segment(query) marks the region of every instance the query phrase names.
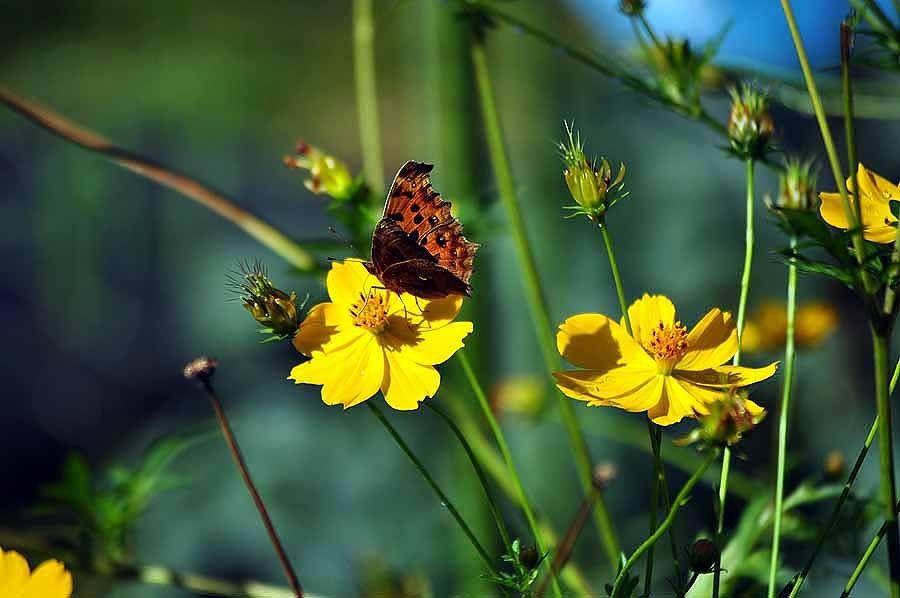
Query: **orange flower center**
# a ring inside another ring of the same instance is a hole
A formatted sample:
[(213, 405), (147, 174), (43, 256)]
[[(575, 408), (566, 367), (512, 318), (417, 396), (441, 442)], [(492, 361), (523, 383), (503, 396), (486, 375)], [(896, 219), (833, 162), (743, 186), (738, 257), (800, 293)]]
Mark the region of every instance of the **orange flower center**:
[(364, 327), (375, 333), (379, 333), (383, 331), (387, 325), (388, 321), (388, 298), (386, 294), (379, 293), (374, 289), (370, 289), (368, 296), (360, 292), (360, 298), (352, 304), (349, 311), (355, 326)]
[(688, 334), (686, 329), (679, 320), (672, 325), (667, 325), (661, 322), (652, 330), (648, 350), (657, 362), (660, 372), (667, 374), (671, 372), (675, 365), (684, 355), (688, 348), (687, 338)]

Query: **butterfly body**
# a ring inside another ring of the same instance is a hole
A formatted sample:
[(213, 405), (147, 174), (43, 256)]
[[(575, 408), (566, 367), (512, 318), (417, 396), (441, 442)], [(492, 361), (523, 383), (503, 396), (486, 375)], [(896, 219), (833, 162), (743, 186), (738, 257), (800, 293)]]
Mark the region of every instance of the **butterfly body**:
[(469, 282), (473, 269), (474, 256), (479, 246), (463, 237), (462, 225), (450, 214), (450, 203), (443, 200), (431, 185), (429, 174), (433, 165), (410, 161), (404, 164), (396, 176), (389, 192), (382, 218), (375, 227), (372, 243), (372, 259), (364, 265), (389, 290), (399, 293), (405, 292), (426, 299), (437, 299), (452, 295), (471, 295)]

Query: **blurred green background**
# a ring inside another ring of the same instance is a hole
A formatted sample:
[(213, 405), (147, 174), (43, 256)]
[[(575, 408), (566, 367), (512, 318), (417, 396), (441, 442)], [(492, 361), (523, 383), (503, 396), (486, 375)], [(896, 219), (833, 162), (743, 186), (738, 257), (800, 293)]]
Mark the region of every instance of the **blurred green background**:
[[(133, 459), (156, 437), (211, 424), (206, 399), (180, 376), (183, 363), (204, 352), (220, 359), (217, 383), (255, 476), (307, 590), (321, 595), (358, 594), (363, 563), (376, 557), (399, 571), (425, 571), (437, 595), (483, 592), (476, 557), (448, 515), (366, 409), (327, 408), (313, 387), (296, 387), (285, 379), (297, 358), (288, 346), (263, 345), (239, 303), (226, 303), (225, 276), (240, 258), (262, 258), (279, 286), (322, 299), (321, 281), (293, 273), (283, 262), (213, 213), (42, 131), (9, 110), (0, 111), (0, 322), (5, 348), (0, 365), (0, 525), (24, 529), (41, 485), (58, 478), (66, 453), (79, 450), (96, 466)], [(360, 167), (349, 2), (127, 2), (0, 2), (0, 82), (141, 153), (207, 181), (299, 240), (330, 240), (325, 202), (302, 188), (300, 176), (279, 162), (300, 137)], [(554, 143), (561, 137), (563, 119), (575, 120), (593, 152), (627, 163), (629, 196), (609, 218), (628, 293), (664, 292), (676, 302), (681, 320), (693, 324), (710, 306), (736, 307), (743, 248), (743, 166), (720, 151), (723, 140), (700, 125), (680, 118), (507, 26), (489, 32), (488, 46), (516, 181), (555, 321), (581, 311), (619, 312), (599, 237), (585, 221), (561, 219), (567, 196)], [(376, 0), (377, 74), (386, 180), (408, 158), (435, 163), (435, 187), (458, 205), (470, 236), (482, 243), (469, 313), (476, 321), (481, 370), (489, 386), (521, 374), (544, 377), (515, 258), (486, 157), (462, 28), (448, 2)], [(174, 466), (185, 484), (157, 499), (136, 533), (138, 560), (233, 579), (282, 581), (271, 548), (219, 437), (188, 451)], [(801, 277), (800, 298), (833, 301), (842, 314), (839, 330), (821, 349), (800, 357), (791, 445), (794, 482), (820, 470), (824, 454), (837, 448), (853, 459), (873, 417), (870, 351), (861, 311), (849, 291), (819, 278)], [(792, 80), (799, 75), (780, 11), (739, 1), (656, 1), (647, 16), (658, 28), (702, 43), (730, 18), (734, 29), (723, 50), (725, 62)], [(526, 484), (541, 512), (562, 530), (582, 499), (564, 433), (553, 408), (544, 421), (503, 418)], [(620, 473), (606, 494), (626, 550), (644, 537), (651, 464), (648, 454), (613, 439), (622, 419), (576, 404), (595, 459), (616, 462)], [(582, 48), (626, 54), (634, 49), (626, 23), (612, 0), (569, 2), (522, 1), (500, 6)], [(487, 539), (493, 536), (465, 457), (438, 418), (423, 410), (389, 415)], [(833, 77), (837, 54), (837, 24), (849, 7), (838, 0), (797, 0), (794, 5), (821, 78)], [(785, 268), (772, 254), (786, 241), (763, 213), (762, 194), (776, 190), (772, 173), (760, 168), (757, 255), (750, 305), (783, 295)], [(889, 178), (900, 179), (897, 121), (859, 120), (860, 160)], [(776, 105), (773, 110), (783, 149), (823, 155), (814, 119)], [(771, 477), (771, 418), (747, 445), (736, 468), (764, 484)], [(810, 581), (810, 591), (827, 593), (847, 575), (858, 551), (831, 555)], [(610, 577), (597, 538), (588, 527), (575, 556), (598, 586)], [(678, 528), (688, 539), (712, 525), (708, 484), (696, 494)], [(113, 590), (115, 598), (186, 597), (187, 592), (130, 584)], [(438, 400), (472, 401), (451, 361)], [(771, 380), (753, 395), (763, 405), (772, 407), (780, 382)], [(727, 95), (713, 93), (706, 104), (719, 120), (727, 118)], [(876, 466), (872, 457), (858, 486), (872, 493)], [(808, 549), (788, 543), (786, 562), (799, 563)], [(526, 538), (527, 526), (505, 500), (515, 530)], [(856, 596), (879, 595), (865, 580)], [(683, 471), (671, 470), (672, 487), (685, 479)], [(732, 523), (742, 503), (734, 499), (728, 515)], [(643, 429), (640, 415), (626, 418)]]

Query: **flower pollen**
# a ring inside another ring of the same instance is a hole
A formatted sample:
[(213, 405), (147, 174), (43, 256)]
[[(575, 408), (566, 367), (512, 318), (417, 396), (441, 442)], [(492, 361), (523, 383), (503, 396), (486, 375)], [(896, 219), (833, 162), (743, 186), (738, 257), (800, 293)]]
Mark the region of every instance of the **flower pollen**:
[(661, 373), (670, 373), (676, 364), (686, 352), (688, 348), (687, 338), (688, 334), (686, 327), (679, 321), (667, 326), (662, 321), (652, 331), (650, 340), (647, 348), (658, 364)]
[(355, 326), (366, 328), (375, 333), (379, 333), (383, 331), (387, 325), (388, 321), (388, 297), (384, 294), (380, 294), (372, 288), (367, 296), (360, 292), (360, 299), (353, 303), (349, 310)]

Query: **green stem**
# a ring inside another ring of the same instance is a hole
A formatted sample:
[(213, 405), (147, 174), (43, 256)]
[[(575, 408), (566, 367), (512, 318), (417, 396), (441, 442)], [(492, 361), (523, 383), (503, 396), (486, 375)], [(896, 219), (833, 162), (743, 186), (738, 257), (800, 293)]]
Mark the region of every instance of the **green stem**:
[(897, 516), (894, 506), (897, 501), (895, 482), (892, 431), (892, 420), (888, 374), (890, 347), (890, 334), (881, 334), (873, 328), (872, 332), (874, 356), (876, 396), (879, 422), (878, 439), (880, 458), (881, 489), (885, 523), (887, 528), (890, 581), (890, 594), (892, 598), (900, 598), (900, 529), (898, 529)]
[(708, 468), (718, 456), (718, 451), (713, 451), (687, 481), (676, 496), (674, 501), (666, 517), (659, 526), (626, 560), (615, 580), (611, 594), (612, 598), (618, 598), (622, 583), (624, 582), (630, 569), (639, 558), (652, 547), (673, 523), (680, 508), (687, 502), (690, 492)]
[[(546, 554), (546, 546), (528, 497), (520, 478), (504, 435), (480, 383), (477, 378), (464, 350), (459, 350), (456, 355), (459, 362), (491, 430), (503, 458), (516, 490), (518, 500), (534, 538), (538, 550), (541, 555)], [(556, 577), (550, 569), (548, 561), (554, 593), (557, 597), (562, 596)]]
[[(837, 151), (830, 130), (820, 96), (818, 92), (801, 36), (795, 20), (790, 0), (780, 0), (792, 38), (810, 98), (823, 140), (836, 187), (840, 196), (845, 215), (849, 228), (852, 232), (851, 239), (858, 262), (863, 265), (866, 255), (866, 250), (860, 225), (856, 217), (856, 212), (850, 202)], [(861, 269), (861, 277), (864, 288), (868, 294), (872, 294), (875, 290), (873, 281), (866, 270)]]
[[(846, 20), (841, 23), (841, 63), (842, 97), (846, 148), (848, 163), (849, 173), (853, 190), (859, 190), (857, 176), (858, 166), (857, 148), (854, 121), (854, 99), (852, 83), (850, 57), (852, 41), (852, 32)], [(855, 201), (853, 205), (857, 224), (862, 222), (861, 202)]]
[(507, 554), (513, 554), (511, 539), (503, 517), (494, 499), (485, 473), (468, 440), (450, 416), (432, 401), (426, 401), (427, 406), (441, 417), (457, 438), (462, 446), (478, 478), (488, 502), (488, 506)]
[[(660, 455), (661, 431), (648, 418), (647, 423), (651, 449), (654, 457), (654, 473), (651, 494), (651, 502), (649, 523), (651, 533), (656, 527), (661, 486), (668, 488)], [(610, 234), (605, 222), (601, 220), (598, 224), (605, 247), (623, 320), (628, 334), (633, 336), (627, 301), (622, 280)], [(652, 546), (648, 552), (646, 561), (644, 594), (649, 595), (651, 590), (654, 556), (654, 550)], [(677, 560), (677, 549), (673, 549), (673, 554)], [(674, 534), (669, 533), (674, 546)]]
[[(738, 342), (738, 347), (733, 359), (733, 365), (739, 365), (741, 357), (741, 345), (746, 314), (753, 262), (753, 254), (755, 241), (754, 222), (755, 203), (754, 198), (754, 162), (751, 158), (745, 162), (746, 169), (745, 234), (745, 252), (737, 314), (736, 326)], [(716, 543), (719, 548), (719, 554), (713, 574), (713, 598), (718, 598), (721, 580), (721, 558), (725, 508), (727, 497), (731, 455), (730, 447), (725, 446), (722, 455), (722, 467), (718, 492), (718, 503), (716, 527)]]
[(373, 0), (353, 0), (353, 33), (354, 65), (361, 148), (364, 160), (363, 171), (364, 180), (371, 193), (376, 194), (384, 190), (383, 169), (379, 131), (374, 40), (375, 30), (373, 12)]
[[(560, 365), (553, 336), (553, 329), (539, 278), (533, 253), (528, 241), (523, 220), (519, 210), (517, 194), (504, 142), (500, 120), (488, 67), (483, 38), (475, 31), (471, 45), (471, 53), (490, 159), (499, 189), (500, 198), (511, 227), (532, 320), (546, 367), (550, 370), (558, 370)], [(582, 432), (569, 399), (559, 394), (559, 408), (567, 432), (583, 490), (586, 494), (592, 490), (592, 461)], [(615, 569), (618, 563), (619, 545), (603, 497), (599, 496), (595, 504), (594, 520), (603, 543), (610, 566)]]
[(496, 575), (496, 571), (489, 555), (456, 508), (412, 450), (401, 437), (399, 433), (373, 401), (369, 400), (366, 404), (375, 416), (385, 428), (396, 443), (411, 461), (421, 476), (437, 495), (441, 503), (450, 513), (460, 528), (467, 537), (483, 561), (488, 570), (492, 575)]
[[(797, 267), (791, 263), (788, 267), (787, 300), (787, 317), (782, 398), (779, 408), (778, 437), (778, 448), (772, 545), (769, 575), (768, 598), (775, 598), (777, 590), (776, 586), (778, 570), (782, 520), (783, 516), (784, 484), (787, 448), (788, 422), (794, 374), (795, 346), (795, 323), (797, 304), (796, 298), (797, 276)], [(791, 235), (790, 244), (792, 251), (797, 245), (797, 238)]]

